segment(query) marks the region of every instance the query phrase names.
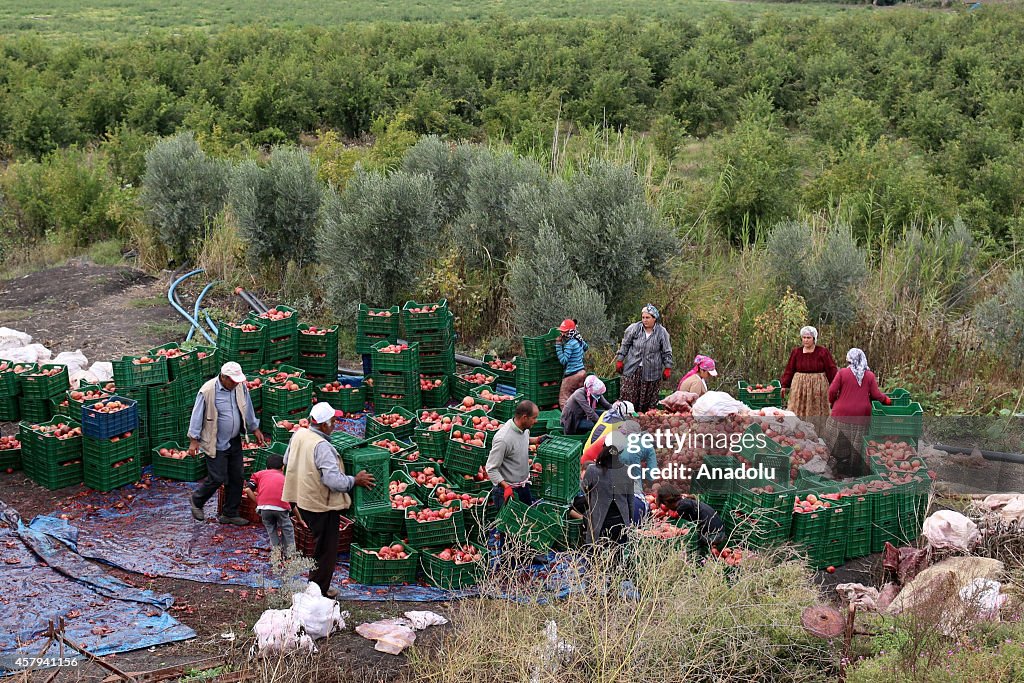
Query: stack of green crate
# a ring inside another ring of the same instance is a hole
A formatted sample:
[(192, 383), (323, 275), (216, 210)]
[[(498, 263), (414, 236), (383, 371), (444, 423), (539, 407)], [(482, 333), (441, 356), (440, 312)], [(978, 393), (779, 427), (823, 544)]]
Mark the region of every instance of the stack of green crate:
[(32, 426), (47, 427), (55, 427), (60, 423), (72, 428), (81, 427), (79, 422), (67, 419), (59, 419), (36, 424), (26, 421), (21, 422), (19, 429), (19, 440), (22, 446), (22, 458), (24, 472), (28, 477), (48, 490), (55, 490), (81, 483), (83, 479), (83, 440), (80, 434), (69, 438), (59, 439), (51, 432), (35, 430)]
[(870, 426), (868, 432), (868, 436), (893, 436), (920, 439), (923, 429), (923, 410), (920, 403), (911, 401), (909, 393), (904, 389), (896, 389), (891, 393), (892, 405), (887, 406), (877, 401), (873, 401)]
[(15, 441), (8, 441), (4, 444), (0, 444), (0, 471), (15, 470), (21, 470), (23, 466), (22, 457), (22, 449), (16, 435), (10, 435)]
[(338, 325), (327, 328), (320, 328), (304, 323), (299, 323), (297, 330), (298, 343), (295, 364), (306, 372), (307, 378), (324, 381), (334, 381), (338, 374)]
[(505, 542), (515, 542), (522, 543), (540, 552), (548, 551), (563, 534), (563, 519), (554, 506), (540, 504), (528, 506), (513, 497), (503, 505), (496, 518), (497, 528), (505, 534)]
[(513, 417), (516, 406), (525, 398), (523, 394), (517, 393), (514, 395), (504, 394), (487, 385), (479, 386), (471, 390), (470, 394), (474, 399), (478, 399), (485, 390), (500, 396), (508, 396), (506, 400), (497, 401), (491, 400), (490, 416), (503, 421), (507, 421)]
[[(313, 402), (313, 385), (310, 380), (299, 378), (289, 378), (284, 381), (267, 381), (262, 388), (262, 402), (264, 414), (287, 418), (297, 419), (308, 415)], [(285, 389), (288, 382), (299, 388), (291, 389)]]
[(371, 308), (364, 304), (360, 304), (358, 309), (356, 331), (356, 352), (362, 354), (368, 354), (372, 352), (373, 346), (383, 341), (393, 343), (397, 341), (399, 335), (400, 317), (400, 310), (397, 305), (386, 309)]
[[(0, 360), (0, 400), (0, 422), (6, 421), (15, 422), (21, 418), (21, 389), (20, 374), (35, 372), (36, 367), (34, 364), (18, 363), (11, 361)], [(18, 367), (18, 373), (14, 369)]]
[[(33, 422), (42, 422), (50, 419), (54, 413), (53, 398), (64, 395), (70, 386), (67, 366), (54, 364), (40, 364), (29, 372), (24, 372), (17, 375), (20, 386), (20, 412), (23, 419)], [(59, 372), (48, 375), (43, 372), (53, 372), (55, 369)]]
[(555, 436), (548, 439), (537, 447), (537, 459), (543, 467), (541, 478), (541, 490), (537, 492), (545, 500), (561, 504), (570, 503), (580, 490), (580, 460), (583, 450), (582, 443), (573, 439)]
[[(764, 435), (759, 425), (755, 423), (749, 426), (744, 434), (741, 442), (739, 455), (749, 462), (755, 468), (761, 466), (766, 472), (766, 476), (761, 483), (790, 484), (791, 479), (792, 456), (794, 451), (792, 447), (784, 446)], [(759, 446), (763, 442), (765, 446)]]
[(372, 348), (372, 401), (377, 412), (384, 412), (400, 407), (410, 410), (417, 410), (421, 405), (419, 377), (420, 371), (418, 349), (418, 344), (414, 342), (399, 353), (385, 352), (384, 349), (392, 345), (387, 342), (380, 342)]
[(195, 352), (199, 367), (199, 374), (201, 382), (205, 381), (219, 375), (221, 364), (219, 350), (214, 346), (191, 344), (191, 349)]
[(484, 411), (476, 409), (471, 411), (454, 411), (463, 418), (463, 425), (455, 426), (447, 433), (448, 439), (447, 449), (444, 456), (444, 461), (446, 468), (456, 475), (475, 475), (486, 462), (496, 430), (481, 430), (484, 436), (482, 446), (475, 446), (455, 437), (456, 432), (463, 433), (479, 431), (472, 426), (472, 418), (476, 416), (487, 416)]
[[(792, 525), (792, 540), (806, 552), (810, 565), (816, 569), (841, 565), (845, 562), (853, 502), (845, 497), (838, 500), (822, 499), (830, 506), (809, 512), (800, 512), (794, 511)], [(827, 494), (837, 494), (841, 487), (837, 485), (810, 492), (803, 492), (799, 497), (804, 500), (809, 495), (821, 496)]]
[(539, 406), (542, 411), (558, 407), (558, 397), (562, 378), (564, 374), (564, 368), (558, 360), (555, 348), (555, 342), (560, 333), (554, 328), (542, 336), (523, 338), (524, 354), (517, 357), (516, 388), (519, 393)]
[[(795, 491), (794, 487), (772, 484), (765, 487), (752, 486), (745, 482), (736, 484), (727, 503), (731, 513), (727, 516), (733, 535), (755, 548), (763, 548), (781, 544), (790, 537)], [(763, 490), (770, 486), (771, 491)]]
[(757, 383), (750, 383), (740, 380), (738, 384), (738, 399), (752, 409), (760, 409), (765, 407), (781, 405), (781, 384), (779, 380), (772, 380), (766, 384), (761, 383), (762, 388), (758, 390)]
[(83, 436), (83, 450), (84, 482), (87, 487), (104, 492), (138, 481), (141, 475), (140, 452), (140, 441), (137, 432), (133, 432), (130, 437), (114, 437), (110, 439), (95, 439), (87, 436)]
[[(298, 354), (298, 314), (295, 309), (284, 305), (279, 305), (264, 313), (258, 314), (251, 312), (247, 315), (248, 320), (262, 322), (265, 326), (265, 343), (263, 349), (263, 364), (294, 364)], [(271, 319), (271, 315), (276, 313), (285, 315), (280, 319)]]
[(140, 417), (146, 415), (145, 429), (149, 447), (143, 449), (147, 456), (153, 446), (166, 442), (178, 442), (186, 437), (188, 426), (198, 390), (199, 377), (188, 376), (169, 382), (145, 387), (145, 404), (140, 403), (139, 409)]
[(617, 375), (610, 377), (600, 378), (606, 386), (606, 392), (604, 396), (605, 399), (610, 402), (614, 402), (619, 399), (621, 390), (621, 377)]
[(249, 374), (255, 373), (264, 363), (264, 347), (267, 337), (266, 325), (263, 320), (246, 318), (239, 322), (220, 321), (218, 325), (217, 348), (221, 363), (230, 362), (238, 362), (244, 373)]
[(734, 488), (735, 479), (725, 476), (726, 470), (734, 470), (740, 466), (740, 462), (732, 455), (705, 455), (702, 464), (705, 468), (699, 468), (693, 473), (690, 483), (690, 493), (696, 495), (699, 500), (715, 509), (724, 520), (726, 518), (728, 499)]
[[(447, 451), (450, 432), (442, 430), (431, 430), (430, 426), (435, 422), (423, 420), (423, 415), (434, 411), (425, 411), (421, 410), (418, 414), (411, 437), (423, 457), (434, 460), (444, 460)], [(450, 411), (436, 411), (441, 418), (462, 419), (460, 414)]]
[[(421, 304), (413, 301), (406, 302), (401, 311), (401, 319), (404, 339), (411, 343), (417, 343), (420, 372), (427, 380), (453, 374), (455, 370), (455, 359), (454, 344), (455, 340), (454, 323), (454, 315), (449, 309), (447, 299), (442, 299), (438, 302)], [(438, 391), (431, 401), (436, 404)]]
[[(872, 492), (872, 519), (871, 552), (880, 552), (884, 547), (885, 542), (889, 542), (896, 546), (906, 545), (916, 538), (917, 534), (910, 529), (903, 527), (905, 512), (909, 507), (908, 498), (913, 501), (915, 492), (913, 487), (905, 485), (893, 485), (892, 488)], [(870, 476), (859, 478), (857, 482), (876, 480), (889, 481), (882, 477)]]

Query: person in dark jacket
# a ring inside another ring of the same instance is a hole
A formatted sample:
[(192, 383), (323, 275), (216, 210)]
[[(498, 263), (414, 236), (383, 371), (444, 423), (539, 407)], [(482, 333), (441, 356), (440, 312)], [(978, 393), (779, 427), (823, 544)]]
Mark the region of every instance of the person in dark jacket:
[(615, 430), (606, 437), (603, 449), (596, 462), (588, 466), (581, 483), (582, 492), (586, 499), (586, 521), (588, 543), (595, 544), (601, 539), (608, 539), (617, 543), (624, 543), (626, 539), (626, 527), (630, 524), (634, 483), (628, 474), (626, 468), (619, 458), (619, 454), (625, 452), (627, 445), (626, 436)]
[(677, 511), (681, 519), (691, 522), (696, 523), (699, 536), (702, 542), (707, 546), (721, 547), (726, 539), (723, 522), (718, 514), (711, 506), (699, 502), (691, 497), (684, 497), (674, 485), (666, 483), (659, 486), (657, 496), (658, 503)]
[(620, 398), (634, 404), (638, 412), (645, 412), (657, 405), (661, 383), (669, 379), (673, 365), (673, 357), (669, 333), (661, 323), (659, 310), (650, 303), (642, 309), (641, 320), (630, 325), (625, 330), (621, 345), (616, 355), (616, 369), (622, 376)]
[(591, 431), (600, 418), (597, 410), (605, 411), (612, 407), (604, 397), (606, 387), (603, 381), (594, 375), (589, 375), (586, 379), (582, 387), (573, 392), (566, 404), (561, 415), (562, 434), (569, 435), (585, 434)]
[(559, 397), (559, 408), (564, 409), (566, 403), (573, 392), (582, 386), (587, 375), (584, 362), (584, 356), (589, 347), (587, 343), (580, 334), (575, 320), (567, 319), (561, 323), (558, 329), (561, 334), (555, 343), (556, 354), (563, 367), (563, 377), (560, 388)]

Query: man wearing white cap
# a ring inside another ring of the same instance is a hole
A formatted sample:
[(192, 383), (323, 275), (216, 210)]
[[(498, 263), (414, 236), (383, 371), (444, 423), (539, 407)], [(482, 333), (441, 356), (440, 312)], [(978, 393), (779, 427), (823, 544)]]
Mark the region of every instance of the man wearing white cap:
[(195, 456), (200, 450), (206, 455), (208, 476), (206, 481), (190, 498), (193, 517), (198, 521), (205, 521), (203, 506), (221, 487), (225, 486), (225, 502), (218, 521), (223, 524), (248, 525), (248, 520), (239, 516), (238, 510), (241, 499), (244, 473), (241, 433), (242, 429), (252, 433), (261, 444), (265, 441), (252, 406), (245, 376), (238, 362), (228, 362), (222, 366), (219, 376), (208, 381), (200, 388), (195, 401), (188, 430), (190, 442), (189, 453)]
[(330, 586), (337, 560), (339, 536), (340, 511), (351, 506), (350, 492), (357, 486), (372, 488), (375, 483), (374, 476), (363, 470), (354, 476), (346, 475), (341, 457), (328, 439), (334, 430), (336, 415), (335, 409), (325, 402), (319, 402), (310, 411), (310, 428), (301, 428), (293, 433), (284, 456), (286, 471), (282, 500), (296, 505), (300, 525), (306, 525), (315, 539), (314, 566), (309, 573), (309, 581), (318, 585), (323, 596), (336, 597), (338, 592)]

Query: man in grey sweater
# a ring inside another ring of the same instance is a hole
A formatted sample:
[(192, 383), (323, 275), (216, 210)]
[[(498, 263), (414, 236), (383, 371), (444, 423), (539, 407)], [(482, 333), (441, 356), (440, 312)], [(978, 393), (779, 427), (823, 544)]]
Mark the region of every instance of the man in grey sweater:
[(529, 462), (529, 445), (542, 443), (548, 436), (530, 438), (529, 429), (536, 423), (539, 413), (539, 407), (534, 403), (525, 399), (517, 405), (513, 418), (505, 423), (495, 434), (485, 468), (489, 478), (494, 485), (491, 495), (498, 509), (515, 494), (520, 501), (528, 505), (534, 503), (529, 484), (530, 471)]

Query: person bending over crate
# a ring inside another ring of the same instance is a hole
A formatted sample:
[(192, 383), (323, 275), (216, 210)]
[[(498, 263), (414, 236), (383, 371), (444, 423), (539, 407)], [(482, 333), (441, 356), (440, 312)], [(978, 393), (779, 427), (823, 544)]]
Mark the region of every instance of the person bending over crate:
[(721, 547), (726, 539), (724, 524), (716, 511), (709, 505), (701, 503), (689, 496), (683, 496), (675, 486), (669, 483), (662, 483), (658, 488), (657, 497), (658, 503), (675, 510), (683, 520), (696, 523), (700, 540), (707, 546)]
[(529, 445), (544, 443), (550, 436), (530, 437), (529, 430), (536, 422), (539, 415), (538, 405), (525, 399), (517, 405), (513, 418), (509, 420), (495, 433), (485, 467), (488, 476), (494, 485), (491, 496), (498, 510), (515, 494), (520, 501), (528, 505), (533, 504), (533, 498), (529, 483), (530, 472), (529, 459)]
[(253, 501), (268, 534), (271, 547), (271, 563), (280, 556), (288, 560), (295, 552), (295, 542), (294, 529), (291, 518), (292, 505), (282, 500), (285, 478), (283, 471), (284, 463), (283, 457), (273, 452), (267, 456), (266, 469), (254, 473), (245, 492), (246, 496)]
[(293, 432), (282, 462), (288, 468), (285, 478), (282, 500), (297, 505), (297, 524), (310, 530), (315, 542), (314, 566), (309, 573), (309, 581), (318, 585), (323, 595), (333, 599), (339, 592), (330, 586), (337, 562), (339, 537), (340, 511), (351, 506), (350, 492), (357, 486), (372, 488), (375, 483), (374, 476), (365, 470), (352, 476), (345, 473), (341, 457), (329, 440), (335, 426), (336, 410), (324, 401), (313, 406), (310, 415), (311, 426)]
[(206, 482), (190, 497), (192, 515), (196, 521), (206, 521), (203, 507), (222, 485), (225, 489), (225, 498), (222, 513), (217, 520), (222, 524), (248, 525), (248, 520), (238, 514), (243, 489), (244, 469), (241, 433), (243, 428), (254, 435), (260, 444), (266, 442), (253, 409), (244, 373), (237, 362), (228, 362), (222, 366), (218, 377), (209, 380), (201, 387), (196, 397), (187, 434), (190, 440), (189, 455), (194, 457), (201, 450), (206, 455), (208, 475)]

